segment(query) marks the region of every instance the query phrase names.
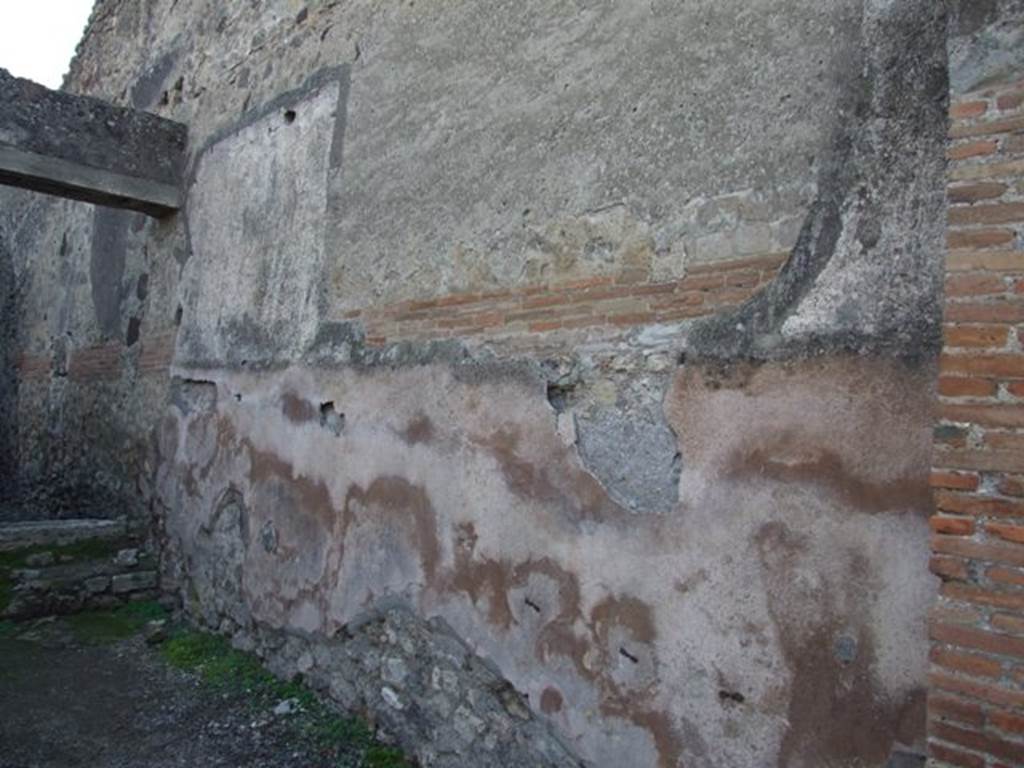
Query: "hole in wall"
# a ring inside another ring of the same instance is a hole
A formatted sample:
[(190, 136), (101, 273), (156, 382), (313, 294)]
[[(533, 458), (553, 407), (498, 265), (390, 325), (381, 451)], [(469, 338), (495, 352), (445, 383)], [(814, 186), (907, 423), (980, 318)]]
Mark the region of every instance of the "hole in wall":
[(128, 347), (133, 346), (138, 340), (140, 336), (141, 324), (141, 320), (137, 317), (130, 317), (126, 333), (125, 344)]
[(340, 436), (345, 427), (345, 417), (344, 413), (337, 411), (332, 400), (321, 403), (319, 410), (320, 415), (319, 420), (320, 426), (330, 431), (336, 436)]
[(735, 703), (740, 704), (745, 702), (745, 696), (739, 692), (724, 690), (719, 690), (718, 695), (722, 702), (729, 701)]
[(293, 124), (297, 116), (295, 110), (289, 109), (283, 113), (284, 120), (286, 124)]
[(851, 634), (844, 633), (839, 635), (835, 640), (833, 646), (833, 651), (834, 657), (844, 665), (852, 663), (857, 657), (857, 638)]
[(549, 383), (547, 387), (547, 397), (548, 401), (557, 414), (563, 413), (567, 408), (569, 396), (572, 390), (572, 386), (558, 383)]
[(175, 327), (180, 326), (182, 320), (183, 314), (183, 307), (179, 304), (175, 310), (174, 319), (174, 323)]

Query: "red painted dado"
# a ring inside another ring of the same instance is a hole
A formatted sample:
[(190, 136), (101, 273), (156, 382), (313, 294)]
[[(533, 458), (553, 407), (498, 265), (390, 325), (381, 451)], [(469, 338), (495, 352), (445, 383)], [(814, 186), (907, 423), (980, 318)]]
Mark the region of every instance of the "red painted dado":
[(931, 569), (943, 582), (931, 618), (931, 689), (929, 699), (929, 752), (935, 765), (987, 768), (1024, 765), (1024, 249), (1024, 81), (967, 95), (951, 105), (949, 157), (949, 249), (945, 287), (944, 342), (938, 385), (932, 483), (935, 492)]

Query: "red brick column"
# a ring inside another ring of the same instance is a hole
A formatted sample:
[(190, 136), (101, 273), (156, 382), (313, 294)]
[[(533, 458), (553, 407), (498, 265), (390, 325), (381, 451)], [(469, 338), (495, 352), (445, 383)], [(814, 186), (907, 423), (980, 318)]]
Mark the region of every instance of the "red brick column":
[(931, 570), (943, 580), (931, 622), (931, 688), (929, 698), (929, 765), (980, 768), (1024, 766), (1024, 81), (973, 94), (952, 103), (949, 151), (949, 251), (947, 265), (943, 353), (940, 365), (932, 482), (935, 489)]

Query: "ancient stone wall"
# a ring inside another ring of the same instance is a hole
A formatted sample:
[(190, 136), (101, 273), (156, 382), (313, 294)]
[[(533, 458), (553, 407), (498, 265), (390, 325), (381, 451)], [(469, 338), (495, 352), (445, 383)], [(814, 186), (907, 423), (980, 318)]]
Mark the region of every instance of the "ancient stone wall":
[(948, 81), (946, 7), (930, 0), (711, 0), (696, 2), (356, 2), (105, 0), (97, 5), (67, 87), (188, 123), (191, 143), (183, 213), (164, 221), (5, 192), (0, 222), (23, 293), (18, 310), (18, 475), (33, 502), (57, 514), (73, 499), (153, 525), (163, 546), (162, 583), (192, 614), (350, 707), (362, 708), (426, 765), (917, 766), (924, 760), (928, 613), (937, 581), (928, 571), (932, 405), (941, 323)]
[(141, 552), (129, 532), (125, 518), (113, 520), (52, 520), (0, 523), (0, 619), (22, 619), (76, 612), (84, 609), (109, 608), (132, 600), (151, 599), (159, 596), (155, 555), (150, 552)]
[(16, 331), (19, 321), (17, 300), (18, 294), (15, 278), (12, 255), (7, 246), (6, 239), (0, 231), (0, 302), (0, 505), (16, 497), (15, 480), (18, 473), (17, 448), (17, 409), (18, 395), (17, 342)]

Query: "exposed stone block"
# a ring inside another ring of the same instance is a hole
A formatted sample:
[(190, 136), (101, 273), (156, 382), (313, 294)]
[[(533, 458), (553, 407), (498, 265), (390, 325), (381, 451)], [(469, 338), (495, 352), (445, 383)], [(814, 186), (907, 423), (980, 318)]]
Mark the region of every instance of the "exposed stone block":
[(156, 587), (158, 582), (157, 573), (154, 571), (140, 571), (136, 572), (116, 575), (111, 579), (111, 588), (114, 594), (120, 594), (142, 590), (152, 589)]
[(107, 576), (98, 576), (86, 580), (84, 583), (86, 590), (91, 594), (98, 594), (106, 591), (110, 585), (111, 579)]
[(124, 537), (128, 531), (125, 518), (109, 519), (73, 519), (30, 521), (0, 524), (0, 551), (7, 551), (35, 545), (50, 546), (59, 546), (94, 539), (112, 540)]
[(345, 708), (372, 706), (380, 723), (419, 763), (443, 768), (462, 768), (472, 756), (473, 765), (499, 765), (511, 768), (542, 766), (553, 768), (576, 768), (581, 764), (546, 721), (529, 710), (521, 693), (499, 676), (484, 660), (473, 655), (443, 622), (425, 622), (400, 604), (366, 614), (332, 639), (315, 636), (302, 637), (255, 626), (253, 633), (235, 628), (234, 645), (251, 649), (271, 659), (277, 673), (286, 678), (298, 672)]
[(46, 193), (161, 216), (174, 212), (178, 207), (188, 129), (183, 125), (152, 115), (111, 105), (94, 98), (53, 91), (0, 69), (0, 183)]

